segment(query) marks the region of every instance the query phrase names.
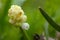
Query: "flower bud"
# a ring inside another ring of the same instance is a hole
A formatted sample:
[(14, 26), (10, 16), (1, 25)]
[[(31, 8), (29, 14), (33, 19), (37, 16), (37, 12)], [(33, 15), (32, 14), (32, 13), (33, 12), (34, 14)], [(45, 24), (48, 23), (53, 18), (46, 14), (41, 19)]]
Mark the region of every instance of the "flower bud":
[(23, 21), (21, 22), (25, 22), (27, 20), (27, 16), (25, 15), (23, 15), (21, 20)]
[(14, 24), (14, 20), (10, 19), (9, 18), (9, 23)]
[(27, 23), (23, 23), (21, 27), (23, 28), (21, 29), (28, 30), (29, 28), (29, 24)]

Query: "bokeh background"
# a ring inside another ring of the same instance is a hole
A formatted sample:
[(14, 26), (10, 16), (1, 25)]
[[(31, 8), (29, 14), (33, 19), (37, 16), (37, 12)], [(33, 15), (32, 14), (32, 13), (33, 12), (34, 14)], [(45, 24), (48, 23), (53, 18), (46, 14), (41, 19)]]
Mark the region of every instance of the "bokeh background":
[[(51, 36), (51, 38), (56, 39), (57, 33), (57, 31), (50, 25), (49, 24), (41, 14), (39, 10), (39, 7), (43, 8), (48, 14), (56, 23), (60, 24), (60, 0), (0, 0), (0, 40), (26, 40), (25, 34), (24, 36), (23, 34), (19, 28), (15, 27), (15, 26), (10, 24), (8, 21), (9, 20), (8, 15), (8, 9), (9, 9), (11, 5), (17, 5), (21, 6), (28, 18), (27, 21), (30, 25), (30, 29), (27, 31), (26, 31), (30, 39), (31, 40), (33, 40), (33, 34), (38, 33), (36, 34), (42, 35), (40, 34), (45, 34), (43, 35), (47, 38), (45, 39), (48, 40)], [(23, 37), (22, 38), (22, 36), (23, 36)]]

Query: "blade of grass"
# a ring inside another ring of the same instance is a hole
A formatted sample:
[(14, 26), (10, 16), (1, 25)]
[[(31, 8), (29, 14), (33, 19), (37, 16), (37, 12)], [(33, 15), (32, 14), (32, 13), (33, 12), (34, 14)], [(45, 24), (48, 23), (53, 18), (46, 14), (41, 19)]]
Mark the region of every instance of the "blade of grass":
[(59, 25), (53, 21), (43, 9), (39, 8), (39, 9), (41, 13), (48, 22), (48, 24), (49, 22), (51, 26), (52, 24), (52, 27), (56, 29), (56, 30), (60, 32), (60, 25)]
[(9, 7), (10, 7), (12, 0), (6, 0), (6, 2), (2, 13), (3, 15), (2, 14), (0, 22), (3, 26), (5, 17), (7, 15)]
[(46, 38), (46, 40), (48, 40), (49, 35), (48, 30), (48, 24), (49, 23), (45, 22), (44, 27), (44, 34)]

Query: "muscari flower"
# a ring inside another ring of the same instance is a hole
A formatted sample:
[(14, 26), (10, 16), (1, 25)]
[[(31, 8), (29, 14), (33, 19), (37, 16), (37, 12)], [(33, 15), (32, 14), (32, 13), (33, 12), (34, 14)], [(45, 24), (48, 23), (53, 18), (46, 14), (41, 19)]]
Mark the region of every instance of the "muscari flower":
[[(10, 23), (12, 24), (21, 26), (23, 30), (25, 27), (26, 30), (29, 29), (28, 23), (25, 23), (27, 19), (27, 17), (28, 16), (24, 15), (24, 12), (21, 7), (16, 5), (12, 5), (10, 9), (8, 10), (9, 22)], [(24, 26), (24, 27), (23, 28), (23, 26)]]

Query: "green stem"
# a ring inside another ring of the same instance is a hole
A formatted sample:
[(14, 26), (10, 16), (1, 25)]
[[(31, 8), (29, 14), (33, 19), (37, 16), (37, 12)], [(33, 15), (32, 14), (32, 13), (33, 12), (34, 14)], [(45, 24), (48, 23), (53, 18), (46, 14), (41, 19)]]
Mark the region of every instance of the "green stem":
[(30, 39), (28, 35), (27, 32), (20, 27), (20, 29), (27, 39), (27, 40), (31, 40)]
[(44, 33), (46, 37), (46, 40), (48, 40), (49, 35), (48, 34), (48, 24), (49, 23), (45, 22), (44, 29)]

